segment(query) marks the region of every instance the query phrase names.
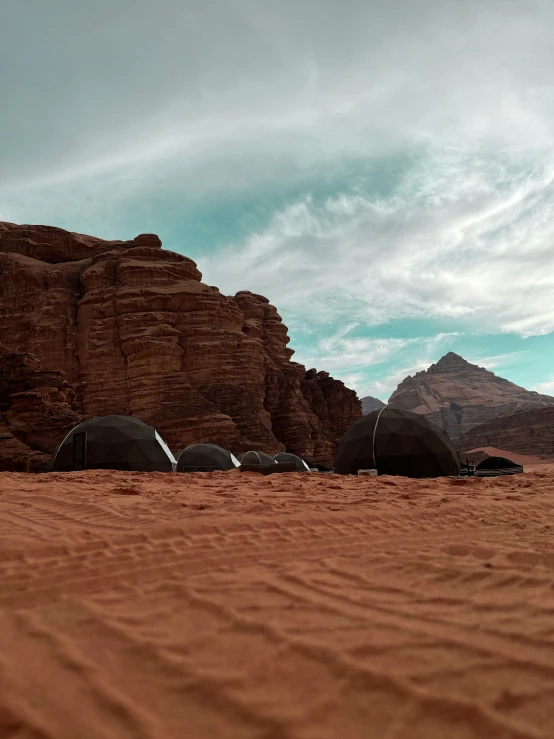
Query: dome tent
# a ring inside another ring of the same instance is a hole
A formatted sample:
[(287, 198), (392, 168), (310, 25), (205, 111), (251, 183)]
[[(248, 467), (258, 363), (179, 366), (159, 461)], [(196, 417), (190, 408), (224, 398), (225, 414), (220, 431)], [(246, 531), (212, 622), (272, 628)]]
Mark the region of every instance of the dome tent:
[(307, 465), (310, 470), (314, 469), (320, 472), (334, 472), (333, 468), (330, 468), (324, 465), (317, 463), (312, 460), (308, 458), (302, 457), (302, 461)]
[(475, 475), (482, 477), (517, 474), (523, 472), (523, 466), (520, 465), (504, 457), (495, 456), (491, 456), (480, 462), (475, 469)]
[(156, 430), (133, 416), (110, 415), (86, 420), (77, 426), (66, 436), (53, 453), (47, 466), (47, 471), (71, 471), (81, 469), (107, 469), (137, 471), (174, 471), (176, 462), (169, 448)]
[(215, 444), (205, 444), (200, 443), (191, 445), (180, 451), (175, 455), (177, 460), (177, 471), (182, 472), (201, 472), (223, 470), (229, 470), (239, 466), (239, 460), (230, 452)]
[(285, 452), (280, 452), (273, 457), (274, 461), (280, 464), (287, 463), (291, 463), (296, 465), (296, 469), (301, 472), (305, 472), (309, 471), (309, 467), (303, 459), (298, 456), (291, 453)]
[(339, 443), (335, 458), (335, 472), (341, 474), (356, 474), (359, 469), (373, 468), (378, 470), (378, 474), (400, 475), (417, 478), (445, 476), (459, 476), (460, 466), (458, 455), (446, 432), (421, 414), (387, 407), (360, 417), (346, 432)]
[(244, 453), (239, 454), (237, 457), (241, 463), (247, 465), (258, 465), (275, 464), (275, 460), (269, 455), (263, 452), (255, 451), (249, 451)]

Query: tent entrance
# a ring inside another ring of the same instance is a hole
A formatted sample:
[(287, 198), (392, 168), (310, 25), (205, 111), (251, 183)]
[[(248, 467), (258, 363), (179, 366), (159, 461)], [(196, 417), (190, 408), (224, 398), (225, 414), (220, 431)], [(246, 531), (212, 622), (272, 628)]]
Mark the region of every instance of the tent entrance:
[(82, 470), (86, 469), (87, 457), (87, 432), (74, 433), (73, 440), (73, 471)]

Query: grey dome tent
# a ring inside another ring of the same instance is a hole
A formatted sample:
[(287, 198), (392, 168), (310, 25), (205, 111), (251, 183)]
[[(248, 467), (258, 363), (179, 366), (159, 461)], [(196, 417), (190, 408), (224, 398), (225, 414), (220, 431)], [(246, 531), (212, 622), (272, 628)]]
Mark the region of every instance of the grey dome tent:
[(296, 470), (302, 472), (306, 472), (310, 469), (304, 460), (298, 456), (291, 453), (285, 452), (280, 452), (273, 457), (274, 461), (280, 464), (287, 463), (291, 463), (296, 465)]
[(107, 469), (137, 471), (174, 471), (176, 462), (168, 446), (155, 429), (132, 416), (110, 415), (86, 420), (73, 429), (61, 442), (53, 453), (47, 466), (47, 471), (69, 471), (87, 469)]
[(512, 461), (506, 458), (497, 456), (492, 456), (487, 458), (478, 464), (475, 469), (475, 476), (484, 477), (515, 474), (523, 472), (523, 466), (519, 465)]
[(340, 441), (335, 458), (335, 472), (341, 474), (356, 474), (359, 469), (377, 468), (378, 474), (399, 475), (416, 478), (447, 476), (458, 476), (460, 472), (460, 464), (457, 452), (445, 431), (422, 415), (407, 411), (386, 407), (360, 418), (351, 425)]
[(206, 444), (201, 443), (191, 445), (176, 453), (177, 467), (177, 471), (182, 472), (201, 472), (223, 470), (229, 470), (239, 466), (239, 460), (230, 452), (215, 444)]
[(242, 464), (249, 465), (258, 465), (275, 464), (275, 460), (269, 455), (263, 452), (255, 451), (249, 451), (244, 453), (237, 455), (237, 457)]

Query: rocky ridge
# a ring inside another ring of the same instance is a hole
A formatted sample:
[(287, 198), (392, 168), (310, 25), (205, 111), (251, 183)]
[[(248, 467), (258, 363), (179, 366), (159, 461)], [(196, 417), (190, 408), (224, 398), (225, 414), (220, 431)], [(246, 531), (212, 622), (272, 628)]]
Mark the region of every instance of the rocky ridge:
[[(159, 237), (145, 233), (130, 241), (108, 241), (45, 226), (20, 226), (3, 222), (0, 226), (0, 342), (25, 366), (33, 365), (35, 373), (58, 373), (47, 381), (58, 388), (58, 414), (73, 425), (76, 418), (116, 413), (133, 415), (155, 426), (174, 450), (198, 441), (219, 443), (237, 453), (253, 447), (272, 453), (286, 449), (324, 464), (331, 463), (338, 439), (362, 411), (356, 394), (326, 374), (293, 362), (287, 330), (276, 310), (265, 297), (244, 290), (231, 297), (201, 282), (201, 275), (192, 259), (162, 249)], [(63, 438), (62, 423), (49, 434), (39, 422), (30, 448), (29, 430), (36, 423), (30, 410), (25, 418), (12, 410), (20, 401), (13, 397), (17, 382), (5, 375), (1, 393), (11, 401), (2, 421), (15, 440), (27, 447), (31, 468), (40, 467), (36, 453), (48, 453)], [(49, 417), (42, 406), (36, 409), (36, 420)]]
[(554, 398), (527, 390), (479, 366), (472, 364), (453, 352), (449, 352), (426, 370), (407, 377), (399, 385), (389, 399), (389, 404), (402, 409), (424, 414), (441, 427), (445, 429), (452, 439), (457, 439), (474, 427), (499, 416), (542, 407), (554, 406)]
[(519, 454), (536, 456), (549, 460), (554, 459), (554, 406), (547, 406), (501, 416), (474, 427), (457, 441), (457, 447), (463, 457), (472, 450), (487, 447), (493, 447)]

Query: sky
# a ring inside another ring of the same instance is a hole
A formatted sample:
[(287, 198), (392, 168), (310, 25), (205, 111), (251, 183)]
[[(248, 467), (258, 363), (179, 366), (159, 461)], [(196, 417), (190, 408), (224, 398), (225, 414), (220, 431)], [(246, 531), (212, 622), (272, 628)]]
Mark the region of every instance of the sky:
[(165, 247), (195, 259), (207, 283), (230, 295), (245, 288), (269, 297), (287, 324), (295, 361), (330, 372), (360, 394), (387, 399), (400, 381), (452, 351), (527, 388), (554, 394), (554, 3), (550, 0), (278, 0), (93, 0), (3, 0), (0, 4), (0, 220), (52, 225), (109, 239), (129, 239), (142, 232), (158, 233)]

